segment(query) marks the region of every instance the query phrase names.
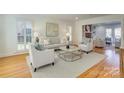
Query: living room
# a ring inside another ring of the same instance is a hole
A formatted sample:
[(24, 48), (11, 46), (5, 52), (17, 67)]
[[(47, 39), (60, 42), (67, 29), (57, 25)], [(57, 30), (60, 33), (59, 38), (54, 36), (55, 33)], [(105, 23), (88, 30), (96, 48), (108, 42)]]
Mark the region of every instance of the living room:
[[(0, 24), (1, 37), (0, 41), (2, 42), (0, 46), (0, 58), (2, 66), (0, 77), (32, 77), (37, 78), (35, 77), (41, 78), (45, 77), (46, 78), (56, 78), (56, 77), (60, 78), (64, 77), (68, 78), (75, 77), (121, 77), (120, 74), (120, 69), (119, 64), (120, 62), (119, 57), (119, 53), (117, 54), (111, 53), (115, 56), (110, 58), (111, 54), (105, 50), (100, 48), (102, 47), (94, 43), (95, 42), (94, 38), (96, 36), (100, 36), (94, 31), (89, 33), (85, 33), (85, 29), (82, 28), (86, 26), (87, 25), (89, 25), (94, 24), (91, 26), (95, 29), (94, 30), (98, 28), (98, 24), (102, 25), (106, 23), (106, 25), (110, 24), (110, 22), (117, 22), (119, 21), (118, 25), (123, 29), (123, 20), (121, 19), (123, 15), (102, 15), (96, 14), (98, 15), (92, 14), (93, 15), (83, 14), (58, 14), (60, 15), (54, 14), (55, 15), (45, 14), (42, 15), (38, 14), (25, 14), (27, 15), (19, 14), (10, 14), (6, 15), (0, 15), (1, 25)], [(118, 47), (119, 48), (123, 46), (123, 34), (120, 39), (121, 43)], [(94, 69), (96, 65), (100, 68), (104, 66), (104, 71), (103, 69), (99, 71), (99, 69), (95, 70)], [(106, 58), (111, 64), (111, 66), (105, 65), (104, 64), (106, 64)], [(103, 66), (99, 65), (99, 63), (104, 63)], [(116, 58), (115, 55), (116, 55), (118, 56)], [(89, 27), (90, 31), (91, 27)], [(107, 59), (106, 57), (107, 55), (108, 57)], [(97, 45), (97, 48), (93, 48), (96, 47)], [(114, 61), (113, 59), (115, 57)], [(100, 75), (98, 76), (99, 73)]]
[(124, 0), (61, 0), (1, 0), (0, 5), (0, 92), (3, 93), (24, 93), (22, 92), (31, 93), (39, 92), (48, 93), (67, 93), (65, 92), (73, 93), (77, 92), (80, 93), (84, 92), (89, 93), (100, 93), (98, 92), (107, 93), (105, 92), (115, 93), (119, 92), (120, 93), (124, 91), (123, 87), (124, 69), (124, 7)]

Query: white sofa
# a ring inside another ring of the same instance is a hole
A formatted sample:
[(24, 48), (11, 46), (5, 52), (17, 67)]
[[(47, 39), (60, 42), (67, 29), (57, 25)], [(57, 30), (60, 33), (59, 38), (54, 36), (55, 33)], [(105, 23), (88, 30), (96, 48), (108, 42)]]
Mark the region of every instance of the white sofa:
[(88, 40), (80, 44), (79, 45), (79, 46), (81, 50), (86, 52), (87, 54), (91, 51), (93, 50), (93, 40), (91, 39), (92, 40)]
[(54, 65), (54, 49), (45, 49), (40, 51), (36, 49), (35, 48), (33, 45), (30, 45), (29, 54), (30, 61), (34, 69), (34, 72), (37, 70), (35, 69), (41, 66), (45, 66), (44, 65), (50, 64)]
[(60, 41), (60, 38), (58, 37), (51, 37), (47, 38), (43, 39), (45, 40), (41, 39), (40, 38), (40, 43), (42, 46), (43, 44), (45, 48), (50, 49), (56, 49), (54, 50), (59, 49), (59, 47), (67, 46), (65, 45), (67, 44), (63, 41)]
[(62, 47), (67, 45), (65, 44), (52, 44), (50, 45), (43, 46), (46, 48), (49, 49), (59, 49), (59, 47)]
[(96, 38), (94, 41), (94, 45), (95, 47), (99, 47), (104, 48), (105, 46), (105, 40), (99, 39), (101, 38)]

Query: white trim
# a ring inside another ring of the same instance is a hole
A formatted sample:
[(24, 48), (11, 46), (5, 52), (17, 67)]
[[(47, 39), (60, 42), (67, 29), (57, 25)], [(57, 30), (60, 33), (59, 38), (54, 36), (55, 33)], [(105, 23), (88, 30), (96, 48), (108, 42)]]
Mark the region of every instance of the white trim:
[(2, 54), (1, 53), (0, 58), (12, 56), (24, 54), (29, 52), (28, 51), (24, 51), (22, 52), (9, 53)]

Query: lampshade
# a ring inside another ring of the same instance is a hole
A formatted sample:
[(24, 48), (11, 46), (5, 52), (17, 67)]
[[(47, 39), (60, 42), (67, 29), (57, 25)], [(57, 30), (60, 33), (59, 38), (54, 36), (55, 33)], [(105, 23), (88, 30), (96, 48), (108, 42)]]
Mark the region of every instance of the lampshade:
[(39, 36), (38, 32), (34, 32), (34, 37), (38, 37)]
[(66, 36), (70, 36), (70, 35), (69, 31), (67, 34), (66, 32)]

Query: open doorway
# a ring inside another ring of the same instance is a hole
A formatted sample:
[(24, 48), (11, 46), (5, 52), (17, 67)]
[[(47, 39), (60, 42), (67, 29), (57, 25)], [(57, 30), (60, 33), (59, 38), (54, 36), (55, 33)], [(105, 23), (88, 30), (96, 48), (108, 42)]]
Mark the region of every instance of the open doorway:
[(95, 42), (96, 40), (95, 47), (97, 47), (106, 49), (109, 48), (117, 48), (115, 49), (120, 48), (121, 44), (121, 23), (119, 22), (110, 22), (108, 23), (104, 23), (94, 24), (93, 27), (93, 32), (95, 33), (93, 37), (94, 39)]
[[(117, 23), (116, 25), (112, 25), (112, 27), (108, 28), (105, 29), (106, 33), (105, 31), (106, 35), (105, 40), (106, 46), (104, 47), (111, 47), (120, 48), (121, 42), (121, 28)], [(118, 26), (117, 27), (117, 25), (118, 25)]]
[[(85, 40), (85, 38), (88, 38), (92, 39), (94, 48), (93, 47), (93, 52), (99, 53), (105, 55), (105, 59), (96, 67), (92, 67), (96, 69), (97, 69), (97, 67), (99, 67), (98, 72), (100, 68), (101, 69), (102, 69), (101, 73), (102, 71), (104, 74), (104, 70), (106, 74), (104, 76), (110, 75), (110, 77), (116, 77), (120, 75), (120, 54), (121, 38), (121, 26), (122, 26), (120, 21), (115, 21), (113, 22), (100, 23), (94, 24), (88, 24), (82, 25), (82, 33), (83, 31), (82, 38), (83, 36), (82, 40)], [(85, 27), (87, 27), (88, 25), (90, 29), (89, 31), (86, 30), (85, 32)], [(95, 69), (94, 72), (96, 71)], [(100, 72), (99, 74), (101, 74)], [(92, 70), (93, 72), (93, 69)]]
[(101, 53), (107, 56), (106, 60), (107, 58), (107, 63), (111, 64), (114, 67), (110, 69), (116, 68), (119, 72), (119, 65), (120, 63), (119, 58), (120, 54), (121, 38), (121, 22), (108, 22), (110, 23), (105, 23), (93, 24), (92, 30), (94, 34), (93, 35), (95, 49), (96, 49), (98, 53), (100, 50), (100, 53), (103, 52)]

